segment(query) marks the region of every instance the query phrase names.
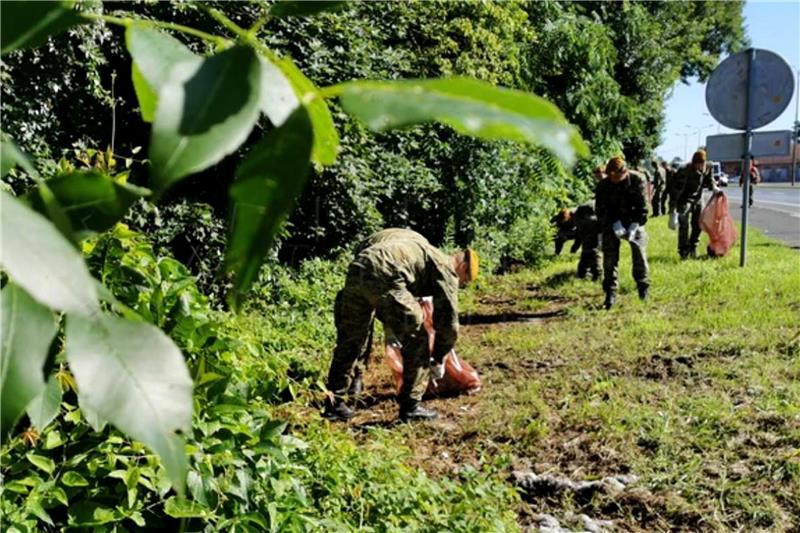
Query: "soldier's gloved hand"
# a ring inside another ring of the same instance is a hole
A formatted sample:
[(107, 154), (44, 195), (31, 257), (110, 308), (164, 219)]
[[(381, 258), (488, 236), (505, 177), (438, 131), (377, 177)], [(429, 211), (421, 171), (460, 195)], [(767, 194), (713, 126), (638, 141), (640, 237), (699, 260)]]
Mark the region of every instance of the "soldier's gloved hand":
[(723, 192), (721, 188), (715, 185), (712, 189), (712, 193), (713, 197), (717, 197), (721, 195), (722, 195)]
[(443, 378), (445, 374), (445, 366), (443, 361), (436, 362), (432, 357), (430, 360), (430, 371), (431, 375), (434, 380), (439, 380)]
[(626, 230), (622, 224), (621, 221), (616, 221), (612, 226), (612, 230), (614, 233), (618, 238), (622, 238), (626, 235)]
[(639, 224), (634, 222), (630, 224), (627, 230), (627, 238), (630, 242), (631, 241), (635, 238), (636, 233), (638, 230), (640, 226)]

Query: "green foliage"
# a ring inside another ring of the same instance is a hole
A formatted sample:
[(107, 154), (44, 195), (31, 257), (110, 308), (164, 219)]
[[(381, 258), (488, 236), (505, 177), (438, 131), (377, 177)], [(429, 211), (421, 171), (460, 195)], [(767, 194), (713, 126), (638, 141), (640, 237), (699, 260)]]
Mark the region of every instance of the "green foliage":
[(31, 3), (20, 1), (6, 1), (3, 5), (0, 12), (2, 40), (0, 43), (2, 55), (16, 49), (39, 46), (45, 42), (49, 36), (59, 33), (74, 25), (78, 24), (83, 21), (71, 8), (73, 2), (61, 1), (46, 1)]
[(48, 180), (29, 193), (26, 198), (39, 213), (46, 215), (48, 214), (43, 193), (45, 187), (51, 191), (54, 200), (68, 218), (70, 228), (76, 233), (75, 238), (79, 239), (95, 233), (106, 231), (122, 218), (135, 201), (150, 194), (150, 190), (135, 186), (97, 171), (74, 171), (70, 173), (60, 175)]

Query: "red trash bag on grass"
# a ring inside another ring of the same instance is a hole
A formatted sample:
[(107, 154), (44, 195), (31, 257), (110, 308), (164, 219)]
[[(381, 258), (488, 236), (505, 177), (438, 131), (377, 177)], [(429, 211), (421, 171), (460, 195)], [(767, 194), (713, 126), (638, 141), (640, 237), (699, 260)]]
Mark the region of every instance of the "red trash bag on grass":
[(723, 256), (729, 251), (736, 241), (737, 235), (733, 220), (729, 213), (727, 196), (723, 193), (719, 193), (711, 198), (702, 211), (700, 219), (700, 226), (709, 236), (708, 252), (710, 256), (717, 257)]
[[(429, 379), (426, 395), (434, 395), (459, 392), (475, 393), (479, 391), (482, 385), (477, 371), (468, 363), (459, 358), (453, 349), (444, 357), (445, 375), (441, 380)], [(385, 359), (394, 376), (396, 391), (399, 395), (403, 382), (403, 363), (400, 349), (388, 341), (385, 346)], [(433, 309), (432, 298), (426, 297), (419, 300), (423, 310), (425, 328), (428, 333), (429, 353), (433, 350), (435, 335), (435, 331), (433, 327)]]

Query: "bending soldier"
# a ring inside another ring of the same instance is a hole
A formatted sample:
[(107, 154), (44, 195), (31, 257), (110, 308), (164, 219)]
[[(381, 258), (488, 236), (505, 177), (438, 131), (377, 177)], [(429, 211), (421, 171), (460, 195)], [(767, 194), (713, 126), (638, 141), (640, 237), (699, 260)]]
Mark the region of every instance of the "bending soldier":
[(587, 203), (579, 206), (575, 211), (573, 218), (575, 222), (577, 230), (577, 234), (576, 241), (580, 243), (581, 249), (580, 259), (578, 265), (577, 277), (581, 279), (586, 277), (587, 273), (591, 273), (592, 281), (597, 281), (600, 277), (602, 273), (602, 267), (600, 251), (600, 229), (594, 207), (592, 203)]
[[(434, 419), (437, 413), (422, 406), (421, 401), (428, 379), (426, 368), (430, 359), (440, 369), (444, 356), (454, 347), (458, 330), (457, 287), (477, 278), (477, 255), (469, 249), (449, 258), (418, 233), (402, 229), (387, 229), (373, 235), (361, 244), (349, 267), (344, 288), (337, 294), (334, 313), (337, 332), (337, 342), (328, 376), (327, 388), (333, 395), (326, 400), (323, 416), (333, 420), (346, 420), (355, 415), (344, 399), (348, 391), (351, 372), (356, 359), (366, 351), (373, 321), (375, 317), (394, 333), (401, 345), (404, 368), (403, 385), (399, 399), (401, 420)], [(436, 334), (432, 355), (428, 352), (428, 335), (423, 325), (423, 314), (417, 298), (432, 295)]]
[(576, 228), (574, 220), (572, 218), (572, 213), (567, 209), (562, 209), (560, 212), (550, 219), (550, 222), (555, 225), (557, 231), (554, 238), (555, 248), (555, 255), (560, 255), (563, 248), (564, 243), (569, 240), (575, 240), (569, 252), (574, 254), (580, 246), (580, 242), (576, 237)]
[(673, 178), (673, 190), (671, 195), (674, 199), (674, 209), (678, 214), (679, 231), (678, 238), (678, 251), (681, 259), (684, 260), (690, 257), (696, 257), (696, 251), (701, 231), (699, 223), (701, 208), (702, 189), (705, 187), (713, 190), (715, 194), (720, 192), (712, 177), (710, 170), (706, 165), (706, 151), (698, 150), (693, 154), (692, 162), (679, 170)]

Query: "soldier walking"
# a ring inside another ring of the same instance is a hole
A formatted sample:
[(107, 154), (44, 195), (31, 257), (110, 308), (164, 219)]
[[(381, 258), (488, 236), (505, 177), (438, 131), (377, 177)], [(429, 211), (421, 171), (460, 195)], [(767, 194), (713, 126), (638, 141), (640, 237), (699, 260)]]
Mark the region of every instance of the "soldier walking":
[(637, 172), (628, 170), (622, 157), (613, 157), (606, 166), (607, 178), (598, 184), (596, 194), (596, 210), (602, 236), (603, 266), (604, 271), (603, 288), (605, 292), (604, 308), (609, 309), (615, 304), (619, 284), (618, 275), (619, 250), (621, 241), (626, 240), (630, 244), (633, 266), (632, 273), (637, 285), (638, 295), (643, 300), (647, 298), (649, 286), (649, 269), (646, 254), (647, 235), (644, 228), (647, 221), (647, 208), (645, 188), (647, 177)]

